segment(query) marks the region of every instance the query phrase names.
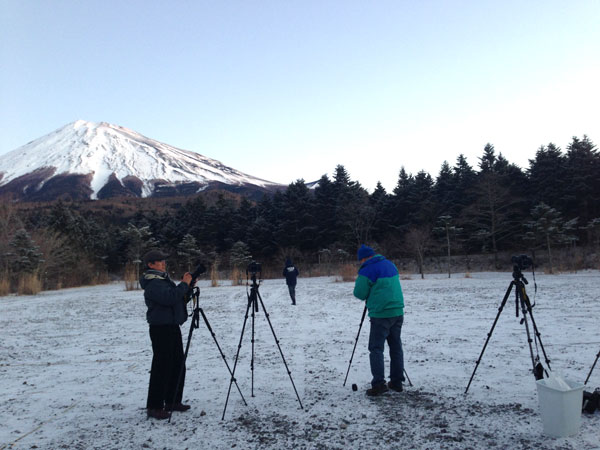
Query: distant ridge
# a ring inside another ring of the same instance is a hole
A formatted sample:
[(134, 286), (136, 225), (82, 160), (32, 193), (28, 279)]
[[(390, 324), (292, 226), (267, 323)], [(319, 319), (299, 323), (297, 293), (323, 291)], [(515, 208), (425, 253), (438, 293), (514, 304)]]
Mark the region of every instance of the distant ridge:
[(251, 176), (194, 152), (177, 148), (146, 137), (132, 130), (105, 122), (97, 123), (78, 120), (12, 151), (0, 156), (0, 196), (22, 201), (47, 201), (59, 198), (70, 198), (74, 200), (98, 199), (116, 197), (157, 197), (191, 195), (207, 189), (226, 189), (242, 194), (249, 193), (268, 192), (284, 188), (282, 185)]

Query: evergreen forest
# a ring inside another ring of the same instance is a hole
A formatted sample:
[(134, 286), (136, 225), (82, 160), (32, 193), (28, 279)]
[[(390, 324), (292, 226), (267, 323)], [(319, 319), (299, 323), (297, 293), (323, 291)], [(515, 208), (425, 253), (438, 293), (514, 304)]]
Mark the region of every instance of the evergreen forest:
[(361, 243), (367, 243), (406, 270), (424, 273), (435, 270), (459, 269), (465, 271), (510, 269), (510, 254), (531, 254), (546, 272), (599, 267), (600, 233), (600, 156), (596, 147), (587, 136), (573, 139), (564, 151), (551, 143), (540, 147), (526, 169), (511, 163), (488, 143), (474, 166), (461, 154), (453, 163), (444, 162), (435, 177), (423, 170), (413, 175), (400, 168), (396, 186), (390, 193), (379, 184), (370, 193), (339, 164), (331, 177), (324, 174), (313, 188), (300, 178), (283, 190), (254, 201), (226, 192), (171, 199), (119, 199), (78, 202), (62, 200), (44, 204), (11, 203), (3, 200), (0, 211), (0, 293), (20, 291), (18, 287), (36, 280), (40, 290), (102, 282), (122, 277), (128, 267), (138, 271), (142, 255), (150, 248), (159, 248), (173, 256), (167, 262), (174, 277), (194, 268), (199, 260), (224, 274), (236, 269), (242, 272), (252, 259), (261, 262), (266, 275), (279, 276), (286, 256), (292, 258), (304, 274), (328, 274), (332, 267), (355, 263), (356, 250)]

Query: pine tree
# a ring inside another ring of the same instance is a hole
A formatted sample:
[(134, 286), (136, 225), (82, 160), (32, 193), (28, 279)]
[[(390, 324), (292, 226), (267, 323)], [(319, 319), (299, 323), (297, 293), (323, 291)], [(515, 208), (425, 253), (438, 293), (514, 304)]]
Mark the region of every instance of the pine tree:
[(434, 182), (430, 174), (422, 170), (418, 172), (414, 179), (414, 183), (408, 194), (409, 208), (409, 215), (411, 222), (416, 225), (429, 225), (433, 224), (435, 217), (433, 191)]
[(367, 210), (360, 210), (369, 216), (361, 218), (357, 206), (364, 209), (368, 207), (368, 194), (360, 184), (351, 180), (349, 175), (343, 165), (337, 165), (333, 182), (334, 218), (335, 223), (334, 227), (335, 231), (336, 245), (346, 251), (354, 251), (358, 237), (357, 235), (364, 235), (366, 230), (370, 228), (369, 223), (372, 223), (372, 218)]
[(471, 204), (475, 198), (474, 190), (477, 180), (477, 175), (473, 168), (468, 163), (466, 157), (460, 154), (453, 169), (454, 182), (455, 181), (454, 203), (457, 209), (456, 214), (457, 218), (461, 214), (465, 207)]
[(207, 207), (202, 197), (199, 196), (189, 200), (178, 210), (172, 219), (168, 213), (165, 213), (167, 220), (163, 220), (163, 232), (165, 236), (171, 244), (173, 246), (180, 242), (185, 234), (191, 234), (195, 239), (199, 246), (209, 247), (207, 227)]
[(435, 203), (435, 207), (436, 213), (441, 215), (452, 214), (456, 214), (458, 209), (455, 203), (455, 197), (456, 181), (452, 171), (447, 161), (444, 161), (435, 182), (433, 189), (433, 200)]
[(586, 135), (581, 140), (575, 137), (569, 145), (567, 149), (566, 162), (566, 183), (565, 190), (567, 193), (565, 200), (564, 212), (567, 217), (580, 217), (581, 223), (587, 223), (595, 217), (600, 217), (600, 156), (594, 145)]
[[(10, 203), (0, 204), (0, 255), (6, 255), (13, 252), (13, 249), (11, 243), (16, 232), (24, 227), (24, 225), (20, 217), (18, 216), (16, 208)], [(1, 257), (0, 260), (2, 264), (1, 268), (0, 277), (9, 270), (9, 262), (8, 258)]]
[(377, 217), (375, 207), (370, 203), (370, 198), (367, 191), (362, 188), (357, 182), (351, 190), (352, 200), (346, 207), (346, 215), (353, 238), (353, 246), (347, 247), (349, 249), (353, 247), (358, 248), (360, 244), (372, 241), (372, 233)]
[(374, 220), (372, 226), (372, 230), (371, 237), (377, 242), (381, 242), (390, 228), (391, 217), (390, 208), (391, 200), (385, 189), (379, 181), (378, 181), (375, 189), (369, 197), (369, 203), (374, 212)]
[(496, 162), (497, 158), (495, 154), (495, 150), (493, 145), (488, 142), (484, 148), (484, 154), (478, 159), (480, 160), (479, 165), (480, 173), (484, 173), (495, 172)]
[(139, 264), (144, 253), (158, 246), (158, 242), (154, 238), (148, 226), (137, 227), (137, 226), (130, 222), (125, 230), (121, 230), (121, 236), (124, 242), (126, 250), (126, 255), (129, 261)]
[(10, 255), (11, 265), (12, 271), (16, 273), (32, 273), (36, 271), (42, 261), (42, 255), (39, 251), (39, 247), (34, 243), (28, 232), (24, 229), (20, 229), (16, 233), (10, 244), (12, 251)]
[(206, 225), (206, 234), (205, 238), (213, 245), (218, 253), (223, 253), (229, 250), (234, 242), (232, 231), (237, 220), (235, 204), (231, 199), (225, 198), (221, 193), (214, 206), (209, 207), (205, 215)]
[(415, 183), (414, 177), (406, 172), (403, 166), (401, 167), (397, 183), (393, 191), (393, 195), (390, 202), (391, 208), (391, 221), (390, 226), (395, 233), (404, 234), (411, 224), (410, 210), (411, 206), (411, 192)]
[[(265, 195), (261, 201), (256, 205), (256, 219), (252, 222), (248, 224), (247, 235), (247, 243), (251, 253), (256, 258), (260, 259), (264, 257), (272, 255), (277, 251), (278, 244), (274, 234), (279, 222), (278, 216), (275, 210), (275, 204), (272, 197)], [(278, 195), (281, 199), (281, 194)]]
[(320, 179), (314, 191), (314, 199), (313, 214), (317, 230), (315, 238), (315, 242), (318, 249), (325, 249), (335, 242), (336, 236), (336, 201), (333, 184), (325, 174)]
[(283, 195), (283, 206), (282, 215), (277, 234), (279, 243), (285, 248), (292, 247), (296, 247), (302, 250), (309, 250), (316, 249), (314, 238), (316, 231), (315, 221), (313, 215), (312, 197), (303, 179), (301, 179), (295, 182), (290, 184)]
[(178, 244), (177, 249), (177, 255), (182, 258), (183, 262), (186, 268), (186, 271), (191, 272), (193, 271), (198, 263), (201, 259), (205, 259), (205, 256), (198, 246), (196, 239), (189, 233), (183, 237), (182, 241)]
[(544, 203), (555, 208), (562, 209), (564, 202), (563, 198), (565, 191), (564, 187), (566, 180), (566, 159), (562, 154), (561, 149), (550, 142), (547, 147), (541, 146), (537, 151), (534, 159), (529, 161), (529, 167), (527, 172), (529, 177), (531, 189), (531, 201), (535, 204)]
[[(498, 253), (503, 243), (509, 242), (520, 230), (522, 221), (519, 212), (524, 204), (522, 195), (512, 190), (512, 175), (518, 168), (510, 166), (503, 157), (496, 157), (492, 144), (487, 144), (484, 150), (484, 154), (480, 159), (480, 171), (477, 175), (476, 193), (477, 197), (465, 212), (465, 217), (471, 221), (477, 228), (472, 235), (473, 240), (481, 244), (481, 250), (492, 252), (494, 256), (495, 266), (499, 268)], [(521, 183), (522, 177), (517, 176), (517, 180)]]
[(552, 273), (554, 267), (552, 249), (552, 244), (562, 244), (572, 242), (574, 238), (572, 232), (577, 222), (577, 218), (569, 221), (564, 221), (561, 214), (555, 209), (549, 206), (544, 203), (540, 203), (532, 209), (531, 214), (533, 221), (528, 222), (526, 225), (531, 231), (527, 233), (529, 239), (535, 242), (539, 242), (547, 249), (549, 260), (549, 272)]
[(241, 241), (236, 241), (238, 242), (234, 243), (230, 251), (230, 262), (231, 266), (239, 269), (244, 268), (252, 261), (252, 257), (248, 245)]

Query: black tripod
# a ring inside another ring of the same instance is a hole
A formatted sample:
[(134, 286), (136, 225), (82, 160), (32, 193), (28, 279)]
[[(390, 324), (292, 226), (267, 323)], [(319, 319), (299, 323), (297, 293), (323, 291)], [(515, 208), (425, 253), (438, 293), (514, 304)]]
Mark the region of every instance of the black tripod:
[[(190, 346), (193, 330), (199, 328), (199, 315), (201, 314), (206, 326), (211, 334), (223, 360), (229, 372), (232, 377), (232, 381), (235, 382), (236, 386), (245, 405), (247, 404), (243, 395), (237, 383), (233, 377), (232, 371), (221, 348), (202, 308), (199, 307), (199, 293), (200, 291), (198, 287), (194, 287), (192, 293), (192, 299), (194, 307), (184, 356), (178, 378), (177, 385), (175, 392), (175, 397), (179, 389), (185, 368), (185, 364)], [(169, 421), (170, 423), (173, 407), (176, 400), (173, 398), (169, 414)]]
[(521, 307), (522, 313), (521, 324), (525, 324), (528, 345), (529, 347), (534, 377), (538, 380), (543, 378), (545, 370), (540, 362), (539, 353), (534, 357), (532, 342), (534, 342), (531, 337), (527, 318), (527, 314), (529, 314), (533, 326), (535, 343), (537, 352), (538, 341), (542, 350), (548, 370), (550, 368), (550, 363), (541, 340), (541, 337), (533, 316), (531, 303), (527, 294), (525, 286), (528, 282), (521, 272), (523, 267), (520, 263), (513, 266), (513, 280), (510, 284), (502, 301), (495, 319), (482, 350), (465, 391), (467, 393), (476, 371), (502, 311), (514, 286), (516, 288), (515, 297), (516, 317), (519, 317), (519, 307)]
[(585, 386), (589, 380), (590, 377), (598, 360), (600, 356), (600, 351), (599, 351), (593, 364), (590, 370), (584, 383)]
[(259, 283), (257, 283), (257, 271), (252, 269), (252, 264), (259, 268), (258, 264), (253, 262), (250, 266), (252, 283), (249, 294), (247, 289), (248, 301), (241, 333), (239, 341), (232, 375), (223, 412), (222, 420), (224, 419), (231, 390), (231, 385), (235, 380), (234, 376), (236, 369), (245, 329), (248, 317), (248, 313), (251, 308), (252, 312), (252, 335), (251, 342), (252, 346), (251, 365), (251, 396), (254, 397), (254, 354), (255, 332), (255, 315), (259, 310), (259, 300), (268, 323), (278, 348), (287, 372), (299, 403), (302, 410), (303, 408), (300, 398), (297, 391), (288, 366), (278, 340), (259, 292)]
[[(360, 334), (361, 330), (366, 314), (367, 310), (367, 306), (365, 304), (365, 307), (363, 311), (357, 335), (355, 341), (354, 346), (347, 371), (346, 376), (344, 380), (343, 386), (347, 385), (346, 384), (349, 372), (352, 362), (355, 351)], [(407, 373), (405, 369), (404, 368), (404, 373), (408, 382), (411, 387), (413, 386)]]

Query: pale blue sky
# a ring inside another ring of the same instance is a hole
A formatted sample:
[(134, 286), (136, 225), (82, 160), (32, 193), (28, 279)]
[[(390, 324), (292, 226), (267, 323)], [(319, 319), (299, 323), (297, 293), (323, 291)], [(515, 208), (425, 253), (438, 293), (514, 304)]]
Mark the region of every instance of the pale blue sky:
[(598, 146), (600, 137), (600, 1), (382, 1), (264, 1), (0, 0), (0, 155), (78, 119), (118, 124), (169, 144), (203, 154), (251, 175), (286, 184), (300, 178), (312, 182), (342, 163), (353, 178), (372, 191), (378, 179), (389, 191), (395, 186), (401, 166), (415, 174), (422, 168), (435, 177), (444, 159), (453, 165), (462, 152), (475, 167), (487, 141), (511, 161), (525, 168), (539, 146), (553, 142), (565, 150), (572, 137), (587, 134)]

